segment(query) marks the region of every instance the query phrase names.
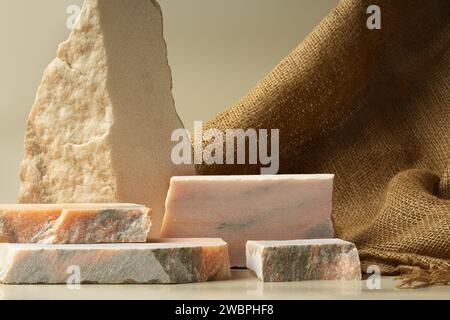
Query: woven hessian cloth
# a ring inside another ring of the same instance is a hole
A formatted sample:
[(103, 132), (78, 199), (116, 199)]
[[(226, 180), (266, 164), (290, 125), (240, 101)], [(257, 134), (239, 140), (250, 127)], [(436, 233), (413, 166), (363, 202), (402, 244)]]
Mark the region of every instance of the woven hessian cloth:
[[(351, 0), (341, 2), (308, 37), (265, 78), (239, 102), (205, 124), (205, 129), (217, 128), (223, 132), (229, 128), (280, 129), (280, 174), (319, 173), (336, 173), (333, 203), (333, 218), (337, 237), (354, 242), (359, 249), (363, 272), (370, 265), (379, 265), (383, 274), (404, 274), (414, 269), (429, 275), (438, 270), (439, 275), (421, 280), (434, 283), (442, 279), (449, 280), (450, 252), (450, 0), (427, 0), (375, 1)], [(199, 167), (200, 174), (260, 174), (259, 165), (203, 165)], [(366, 25), (368, 6), (374, 4), (381, 7), (381, 30), (369, 30)]]

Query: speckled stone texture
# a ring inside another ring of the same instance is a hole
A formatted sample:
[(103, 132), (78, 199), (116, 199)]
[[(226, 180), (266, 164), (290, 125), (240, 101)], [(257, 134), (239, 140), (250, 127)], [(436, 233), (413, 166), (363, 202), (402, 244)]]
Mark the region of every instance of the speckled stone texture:
[(166, 203), (166, 212), (161, 233), (163, 237), (169, 238), (190, 237), (219, 237), (225, 240), (229, 245), (231, 265), (235, 267), (245, 267), (246, 263), (245, 245), (247, 240), (281, 240), (319, 238), (329, 238), (334, 236), (334, 232), (331, 217), (333, 182), (334, 175), (328, 174), (313, 175), (215, 176), (172, 177)]
[(164, 40), (162, 15), (159, 5), (153, 0), (85, 0), (80, 17), (68, 39), (59, 46), (56, 59), (52, 61), (45, 71), (29, 116), (25, 136), (25, 156), (20, 168), (20, 203), (103, 203), (120, 202), (144, 204), (153, 209), (153, 221), (150, 236), (158, 237), (164, 212), (164, 203), (171, 175), (195, 175), (194, 165), (174, 165), (171, 159), (172, 146), (171, 135), (174, 130), (184, 127), (176, 112), (171, 91), (172, 83), (171, 71), (168, 64), (166, 44)]
[(76, 204), (54, 205), (36, 205), (0, 205), (0, 242), (13, 243), (99, 243), (146, 242), (151, 223), (151, 210), (144, 206), (131, 204)]
[(260, 280), (267, 282), (302, 281), (307, 280), (361, 280), (361, 267), (358, 252), (354, 244), (338, 239), (315, 239), (313, 240), (271, 241), (248, 241), (246, 246), (247, 262), (247, 268), (253, 272)]
[(155, 243), (137, 244), (66, 244), (62, 245), (34, 244), (0, 244), (0, 282), (6, 284), (66, 284), (71, 275), (77, 275), (74, 271), (78, 266), (81, 283), (102, 284), (169, 284), (199, 282), (215, 280), (225, 280), (230, 278), (229, 258), (226, 243), (219, 239), (162, 239)]

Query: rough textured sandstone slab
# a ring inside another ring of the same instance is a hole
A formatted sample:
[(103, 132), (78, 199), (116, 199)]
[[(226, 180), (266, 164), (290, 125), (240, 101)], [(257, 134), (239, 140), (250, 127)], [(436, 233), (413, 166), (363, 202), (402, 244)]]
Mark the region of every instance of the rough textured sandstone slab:
[(162, 16), (158, 4), (152, 0), (115, 1), (107, 0), (86, 0), (83, 6), (80, 19), (67, 41), (59, 46), (57, 57), (46, 69), (29, 117), (25, 137), (25, 156), (20, 169), (21, 185), (19, 199), (21, 203), (96, 203), (124, 202), (145, 204), (154, 210), (152, 236), (158, 236), (164, 210), (164, 202), (169, 184), (169, 178), (174, 175), (196, 174), (193, 166), (175, 166), (171, 160), (171, 132), (183, 126), (176, 113), (171, 90), (172, 82), (170, 69), (168, 65), (166, 45), (163, 36)]
[(315, 239), (313, 240), (273, 241), (248, 241), (246, 246), (247, 262), (247, 268), (251, 270), (260, 280), (270, 282), (292, 281), (315, 280), (361, 280), (361, 267), (358, 252), (354, 244), (338, 239)]
[(7, 284), (37, 284), (41, 283), (52, 284), (67, 283), (68, 278), (73, 274), (74, 266), (79, 267), (80, 283), (94, 283), (113, 284), (136, 283), (143, 284), (158, 283), (162, 284), (200, 282), (212, 280), (224, 280), (230, 277), (229, 257), (226, 243), (219, 239), (161, 239), (154, 243), (138, 244), (58, 244), (54, 245), (42, 244), (0, 244), (0, 282)]
[(178, 177), (172, 177), (166, 205), (166, 211), (162, 231), (162, 237), (221, 237), (229, 244), (231, 266), (245, 267), (245, 245), (247, 240), (261, 239), (280, 240), (311, 238), (326, 238), (333, 237), (333, 228), (331, 218), (333, 175), (279, 175), (275, 176), (212, 176)]
[(19, 243), (99, 243), (122, 242), (146, 242), (151, 223), (151, 210), (142, 205), (124, 204), (68, 204), (62, 205), (34, 204), (32, 205), (0, 205), (0, 242)]

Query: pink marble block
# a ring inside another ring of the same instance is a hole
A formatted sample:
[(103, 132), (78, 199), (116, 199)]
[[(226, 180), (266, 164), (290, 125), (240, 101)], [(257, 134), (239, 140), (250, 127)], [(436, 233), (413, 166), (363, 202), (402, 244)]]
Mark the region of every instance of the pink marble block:
[(234, 176), (197, 176), (175, 177), (171, 179), (170, 187), (166, 201), (166, 212), (160, 236), (167, 238), (214, 237), (223, 238), (228, 244), (232, 267), (246, 267), (246, 240), (277, 240), (329, 238), (334, 236), (334, 232), (331, 217), (333, 180), (335, 175), (327, 174), (313, 175)]

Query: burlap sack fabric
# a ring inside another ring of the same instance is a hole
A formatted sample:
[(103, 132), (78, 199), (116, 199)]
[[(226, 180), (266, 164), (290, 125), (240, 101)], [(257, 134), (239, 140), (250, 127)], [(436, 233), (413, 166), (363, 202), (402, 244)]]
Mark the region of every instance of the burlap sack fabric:
[[(264, 79), (239, 102), (206, 124), (205, 129), (216, 128), (222, 131), (228, 128), (280, 129), (280, 173), (336, 173), (333, 216), (336, 230), (336, 236), (357, 243), (364, 272), (369, 265), (379, 265), (383, 274), (405, 274), (407, 281), (419, 280), (428, 283), (444, 283), (450, 280), (450, 0), (389, 0), (383, 1), (343, 0), (307, 38)], [(250, 165), (204, 165), (199, 168), (201, 174), (259, 174), (259, 167)], [(369, 30), (366, 25), (368, 6), (374, 4), (381, 7), (381, 30)]]

